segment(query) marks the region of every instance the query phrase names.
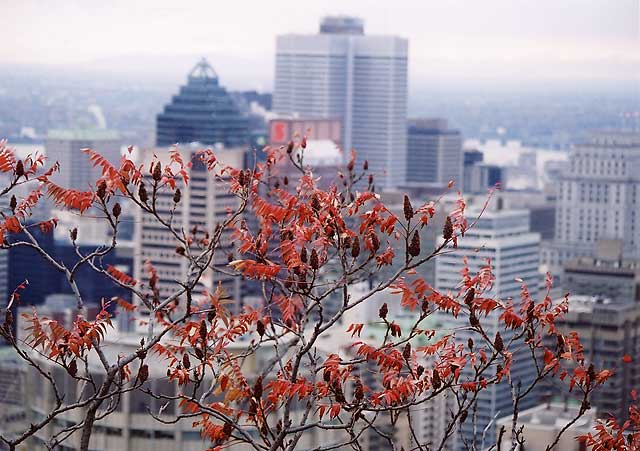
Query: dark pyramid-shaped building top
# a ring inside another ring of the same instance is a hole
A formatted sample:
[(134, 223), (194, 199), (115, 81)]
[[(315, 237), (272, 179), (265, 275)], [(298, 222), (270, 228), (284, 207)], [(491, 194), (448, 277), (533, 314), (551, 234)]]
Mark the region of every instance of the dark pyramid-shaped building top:
[(205, 58), (202, 58), (194, 67), (189, 74), (189, 78), (210, 79), (218, 79), (217, 73), (215, 71)]
[(226, 147), (245, 146), (249, 141), (248, 119), (242, 115), (225, 88), (219, 85), (218, 77), (216, 73), (206, 60), (202, 59), (194, 67), (189, 74), (186, 85), (181, 86), (179, 93), (173, 96), (171, 102), (165, 106), (163, 112), (158, 114), (156, 122), (156, 145), (161, 146), (199, 142), (206, 145), (213, 145), (221, 143)]

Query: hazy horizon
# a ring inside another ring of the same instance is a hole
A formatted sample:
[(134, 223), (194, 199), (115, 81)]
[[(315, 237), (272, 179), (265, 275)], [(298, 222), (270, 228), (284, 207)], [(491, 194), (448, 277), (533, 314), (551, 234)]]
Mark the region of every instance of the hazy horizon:
[(272, 89), (275, 35), (287, 33), (317, 33), (319, 18), (329, 14), (347, 14), (363, 17), (367, 34), (393, 34), (409, 38), (410, 83), (414, 89), (432, 80), (504, 83), (539, 81), (608, 81), (640, 79), (640, 8), (638, 0), (575, 0), (530, 2), (522, 0), (488, 0), (472, 3), (459, 0), (414, 2), (397, 0), (392, 6), (355, 1), (345, 4), (336, 0), (305, 4), (282, 0), (263, 3), (240, 1), (226, 3), (190, 1), (183, 4), (146, 0), (129, 4), (121, 0), (80, 2), (75, 0), (54, 5), (42, 0), (25, 0), (0, 7), (6, 22), (0, 30), (0, 39), (13, 45), (0, 47), (0, 64), (16, 67), (39, 67), (43, 70), (96, 73), (112, 77), (143, 76), (151, 83), (175, 83), (181, 81), (197, 58), (206, 56), (218, 72), (222, 83), (232, 89)]

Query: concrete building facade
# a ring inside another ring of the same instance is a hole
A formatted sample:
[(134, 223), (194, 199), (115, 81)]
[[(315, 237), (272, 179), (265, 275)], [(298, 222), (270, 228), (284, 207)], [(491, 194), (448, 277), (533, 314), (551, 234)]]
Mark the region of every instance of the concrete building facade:
[[(554, 404), (541, 404), (532, 408), (519, 412), (519, 425), (523, 427), (522, 433), (525, 441), (524, 447), (518, 449), (526, 449), (526, 451), (548, 451), (548, 446), (553, 442), (564, 427), (578, 415), (580, 405)], [(576, 440), (577, 436), (591, 432), (595, 424), (595, 408), (588, 411), (562, 434), (557, 444), (551, 451), (587, 451), (586, 443)], [(501, 442), (501, 449), (511, 449), (512, 418), (508, 416), (497, 420), (497, 430), (504, 427), (506, 432)]]
[[(613, 370), (613, 376), (593, 394), (590, 401), (606, 419), (610, 414), (619, 419), (628, 418), (629, 393), (640, 385), (640, 362), (637, 358), (640, 353), (640, 304), (633, 302), (618, 302), (598, 296), (576, 294), (569, 297), (569, 312), (556, 325), (559, 331), (565, 334), (576, 331), (580, 338), (586, 362), (593, 363), (596, 368), (604, 368)], [(578, 394), (554, 391), (557, 396), (573, 397)], [(632, 360), (628, 363), (623, 360), (625, 355), (631, 356)]]
[(617, 131), (595, 133), (589, 142), (576, 146), (570, 154), (568, 167), (563, 173), (558, 184), (555, 235), (554, 247), (557, 255), (549, 257), (556, 266), (561, 266), (566, 261), (578, 257), (591, 255), (595, 249), (595, 243), (604, 239), (618, 239), (624, 241), (623, 256), (627, 258), (640, 258), (640, 133)]
[[(216, 226), (226, 220), (229, 208), (232, 212), (238, 205), (238, 198), (228, 191), (228, 187), (219, 174), (208, 172), (201, 161), (195, 156), (199, 146), (195, 145), (179, 147), (183, 161), (193, 163), (189, 171), (189, 185), (180, 184), (182, 197), (178, 205), (173, 202), (173, 191), (167, 189), (159, 191), (157, 195), (157, 210), (162, 217), (167, 220), (172, 216), (172, 224), (187, 233), (197, 226), (200, 234), (208, 233), (212, 234)], [(149, 274), (145, 267), (147, 261), (151, 262), (156, 269), (159, 280), (158, 286), (161, 297), (171, 295), (178, 287), (177, 282), (185, 279), (190, 271), (188, 260), (176, 252), (176, 241), (172, 233), (155, 218), (139, 209), (135, 209), (134, 246), (134, 278), (148, 284)], [(232, 276), (222, 274), (214, 270), (214, 266), (222, 266), (228, 263), (227, 255), (233, 249), (229, 231), (225, 231), (210, 268), (205, 271), (195, 292), (200, 294), (203, 289), (214, 290), (219, 282), (228, 295), (239, 306), (240, 298), (240, 280)], [(245, 153), (244, 149), (217, 149), (215, 153), (218, 160), (231, 167), (242, 167)], [(141, 162), (148, 168), (155, 154), (164, 165), (170, 161), (169, 148), (156, 148), (141, 151)]]
[(57, 161), (60, 165), (60, 171), (52, 176), (52, 181), (64, 187), (84, 191), (95, 188), (95, 182), (101, 175), (101, 168), (95, 167), (86, 154), (81, 150), (89, 148), (99, 153), (115, 166), (119, 166), (121, 155), (121, 142), (118, 134), (113, 131), (98, 129), (94, 130), (49, 130), (45, 143), (45, 149), (48, 159), (53, 162)]
[[(529, 231), (529, 210), (503, 210), (498, 203), (482, 213), (476, 224), (459, 239), (458, 248), (436, 257), (436, 289), (442, 293), (457, 293), (459, 289), (460, 273), (463, 268), (463, 258), (466, 257), (471, 274), (475, 274), (490, 260), (495, 278), (491, 290), (482, 295), (506, 301), (510, 299), (517, 305), (520, 299), (521, 282), (515, 279), (520, 279), (527, 284), (534, 297), (540, 280), (538, 271), (540, 235)], [(469, 420), (459, 427), (453, 449), (458, 450), (465, 449), (464, 441), (481, 446), (483, 431), (487, 431), (484, 435), (492, 438), (495, 434), (495, 417), (510, 414), (513, 409), (509, 384), (505, 383), (491, 385), (480, 393), (477, 402), (476, 427)], [(525, 387), (535, 379), (535, 368), (530, 363), (530, 357), (525, 350), (523, 355), (515, 351), (511, 374), (513, 381), (520, 381)], [(490, 315), (483, 320), (483, 327), (489, 336), (494, 336), (499, 329), (506, 343), (514, 333), (501, 326), (497, 315)], [(468, 325), (468, 317), (461, 315), (455, 318), (449, 314), (440, 314), (442, 326), (445, 330), (454, 329)], [(455, 332), (456, 342), (466, 344), (468, 338), (476, 338), (472, 332), (465, 327)], [(522, 408), (532, 407), (536, 402), (535, 393), (524, 399)], [(468, 218), (476, 218), (481, 212), (473, 209), (466, 213)]]

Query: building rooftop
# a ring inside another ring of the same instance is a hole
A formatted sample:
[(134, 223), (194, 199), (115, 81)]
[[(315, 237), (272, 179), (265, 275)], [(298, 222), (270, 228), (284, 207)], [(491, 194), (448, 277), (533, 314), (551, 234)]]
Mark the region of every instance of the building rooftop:
[(187, 83), (181, 86), (178, 92), (156, 117), (156, 144), (160, 146), (168, 146), (178, 143), (182, 144), (197, 141), (211, 145), (220, 142), (227, 146), (246, 145), (249, 140), (249, 120), (239, 109), (232, 97), (219, 82), (218, 76), (212, 67), (205, 59), (201, 59), (188, 74)]
[(600, 296), (582, 295), (571, 295), (569, 299), (570, 308), (570, 312), (575, 313), (588, 313), (593, 311), (595, 307), (600, 306), (609, 306), (615, 303), (609, 298), (604, 297)]
[(452, 135), (459, 135), (461, 131), (454, 129), (450, 129), (448, 125), (448, 120), (441, 118), (414, 118), (408, 120), (408, 125), (409, 131), (416, 134), (433, 135), (439, 135), (443, 134)]
[(611, 273), (617, 273), (621, 274), (626, 273), (636, 273), (640, 274), (640, 261), (628, 259), (624, 260), (614, 260), (614, 261), (595, 258), (593, 257), (579, 257), (569, 261), (565, 265), (565, 270), (578, 270), (582, 269), (594, 272)]
[(621, 148), (635, 148), (640, 147), (640, 132), (629, 130), (599, 130), (592, 133), (589, 142), (580, 145), (579, 147), (601, 147), (601, 146)]
[(596, 251), (594, 256), (586, 256), (578, 257), (565, 263), (565, 270), (574, 271), (598, 273), (604, 273), (633, 276), (634, 275), (640, 275), (640, 260), (630, 259), (623, 259), (624, 242), (620, 240), (606, 239), (608, 240), (599, 240), (596, 244)]
[[(559, 403), (552, 403), (548, 404), (542, 404), (519, 413), (518, 422), (522, 424), (533, 426), (538, 426), (545, 429), (559, 429), (565, 427), (566, 424), (574, 419), (578, 414), (580, 408), (580, 404), (568, 403), (561, 404)], [(589, 427), (595, 422), (596, 414), (595, 409), (590, 409), (572, 425), (573, 429), (585, 427)], [(497, 422), (498, 425), (509, 424), (512, 420), (511, 416), (501, 418)]]
[(189, 74), (189, 78), (212, 79), (216, 79), (218, 78), (217, 74), (213, 68), (205, 58), (202, 58), (193, 68)]
[(364, 35), (364, 21), (360, 18), (343, 15), (337, 15), (335, 16), (327, 16), (322, 19), (320, 25), (320, 33), (325, 34), (347, 34)]

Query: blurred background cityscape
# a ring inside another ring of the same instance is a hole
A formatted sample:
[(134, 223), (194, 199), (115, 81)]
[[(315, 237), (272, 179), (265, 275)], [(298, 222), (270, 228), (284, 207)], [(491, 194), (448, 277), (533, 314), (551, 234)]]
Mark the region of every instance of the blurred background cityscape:
[[(640, 221), (640, 123), (640, 8), (638, 0), (600, 1), (395, 2), (396, 6), (370, 6), (363, 2), (323, 2), (323, 6), (286, 2), (161, 6), (145, 1), (128, 8), (121, 2), (67, 2), (58, 9), (45, 2), (33, 0), (0, 6), (7, 23), (0, 34), (0, 113), (0, 134), (21, 156), (39, 150), (62, 165), (58, 184), (86, 190), (95, 174), (80, 150), (89, 146), (116, 163), (125, 147), (134, 145), (140, 162), (179, 143), (188, 159), (194, 147), (210, 146), (238, 165), (250, 165), (264, 146), (283, 146), (294, 136), (308, 136), (308, 160), (328, 184), (353, 147), (376, 175), (376, 188), (385, 202), (401, 211), (404, 192), (418, 204), (444, 194), (451, 179), (475, 212), (479, 211), (490, 188), (500, 187), (483, 219), (455, 252), (422, 269), (422, 274), (437, 290), (454, 290), (465, 255), (474, 271), (490, 257), (497, 275), (492, 294), (503, 299), (519, 297), (521, 277), (535, 290), (543, 285), (547, 270), (555, 277), (554, 298), (570, 291), (572, 310), (560, 327), (585, 332), (585, 353), (592, 362), (618, 369), (613, 381), (594, 403), (597, 412), (576, 428), (589, 428), (596, 416), (614, 412), (625, 417), (627, 392), (640, 386), (640, 359), (621, 368), (622, 355), (640, 355)], [(121, 410), (101, 422), (96, 449), (202, 449), (201, 438), (186, 426), (130, 421), (145, 413), (144, 401), (132, 394)], [(72, 318), (73, 296), (62, 274), (43, 264), (36, 252), (19, 249), (0, 253), (0, 289), (8, 294), (25, 279), (29, 280), (21, 309), (34, 305), (60, 318)], [(156, 264), (163, 288), (168, 290), (184, 269), (171, 240), (126, 210), (117, 250), (106, 262), (141, 280), (147, 259)], [(0, 358), (0, 431), (16, 430), (46, 410), (46, 393), (28, 391), (32, 375), (7, 351)], [(109, 239), (107, 228), (97, 222), (43, 203), (32, 221), (55, 216), (61, 220), (54, 233), (39, 236), (46, 251), (70, 265), (77, 257), (68, 237), (68, 229), (78, 227), (80, 249), (92, 249)], [(550, 388), (530, 398), (520, 419), (530, 425), (531, 451), (546, 429), (563, 427), (555, 420), (571, 413), (567, 394)], [(479, 403), (477, 432), (463, 426), (449, 449), (462, 449), (463, 440), (481, 432), (493, 437), (511, 399), (499, 386), (487, 391)], [(183, 201), (193, 212), (183, 223), (211, 225), (232, 201), (214, 187), (192, 188)], [(422, 440), (432, 443), (442, 436), (447, 400), (415, 414)], [(82, 292), (91, 301), (129, 296), (86, 267), (79, 279)], [(249, 282), (217, 276), (239, 305), (259, 305), (259, 293)], [(123, 316), (113, 346), (133, 347), (137, 341), (135, 321)], [(438, 217), (441, 222), (456, 200), (455, 192), (443, 198)], [(438, 222), (424, 234), (423, 243), (438, 244)], [(378, 305), (391, 295), (386, 292), (364, 315), (374, 324)], [(514, 371), (525, 380), (533, 375), (514, 362)], [(372, 435), (365, 449), (382, 449)], [(579, 444), (568, 441), (561, 450), (578, 450)], [(201, 199), (218, 198), (215, 211)], [(316, 436), (299, 449), (314, 449)], [(398, 430), (398, 441), (409, 435)], [(219, 265), (227, 260), (224, 247)]]

